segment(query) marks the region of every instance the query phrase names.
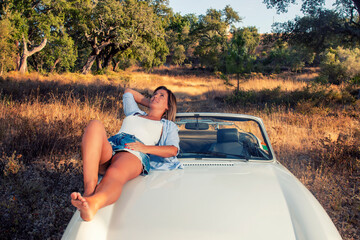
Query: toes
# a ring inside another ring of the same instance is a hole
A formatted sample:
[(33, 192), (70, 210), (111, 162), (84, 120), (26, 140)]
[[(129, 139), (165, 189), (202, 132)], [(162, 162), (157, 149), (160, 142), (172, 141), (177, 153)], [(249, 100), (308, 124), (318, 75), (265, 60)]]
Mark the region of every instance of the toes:
[(77, 192), (73, 192), (72, 194), (71, 192), (71, 199), (73, 200), (77, 200), (78, 198), (78, 193)]
[(86, 199), (82, 196), (79, 194), (78, 197), (78, 201), (79, 199), (82, 203), (86, 202)]

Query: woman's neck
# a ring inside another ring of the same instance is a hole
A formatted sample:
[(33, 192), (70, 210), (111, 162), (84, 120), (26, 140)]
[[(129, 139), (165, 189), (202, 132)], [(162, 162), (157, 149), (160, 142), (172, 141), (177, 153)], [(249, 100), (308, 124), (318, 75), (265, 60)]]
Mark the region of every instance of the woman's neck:
[(158, 111), (152, 110), (150, 109), (149, 113), (147, 113), (149, 114), (143, 117), (153, 120), (161, 120), (163, 115), (164, 114)]

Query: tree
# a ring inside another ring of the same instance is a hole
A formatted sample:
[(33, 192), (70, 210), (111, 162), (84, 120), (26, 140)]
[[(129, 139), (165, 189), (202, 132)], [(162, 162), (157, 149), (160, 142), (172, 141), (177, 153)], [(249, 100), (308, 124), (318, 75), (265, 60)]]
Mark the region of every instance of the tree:
[(173, 63), (176, 65), (180, 65), (185, 61), (186, 57), (185, 53), (185, 49), (183, 45), (177, 45), (179, 46), (175, 47), (173, 55)]
[(68, 71), (73, 68), (77, 57), (76, 45), (75, 47), (73, 39), (66, 34), (61, 37), (60, 36), (49, 42), (43, 51), (39, 52), (35, 57), (35, 55), (29, 60), (29, 64), (33, 66), (33, 68), (37, 71), (55, 72), (62, 71)]
[[(340, 0), (336, 1), (337, 10), (327, 10), (323, 8), (325, 1), (303, 0), (302, 3), (302, 10), (306, 15), (301, 18), (298, 17), (293, 20), (286, 23), (277, 23), (275, 26), (275, 32), (278, 33), (279, 38), (289, 43), (292, 48), (296, 48), (305, 49), (309, 52), (315, 53), (315, 59), (314, 63), (318, 64), (321, 60), (320, 56), (322, 52), (329, 48), (335, 48), (339, 46), (344, 46), (348, 48), (355, 48), (359, 46), (360, 42), (360, 20), (359, 16), (360, 6), (360, 1)], [(278, 13), (286, 12), (288, 5), (294, 3), (294, 0), (264, 0), (268, 7), (275, 7), (278, 11)]]
[(85, 64), (82, 69), (82, 73), (87, 74), (91, 69), (92, 66), (96, 61), (98, 70), (109, 65), (115, 56), (132, 47), (132, 54), (139, 53), (133, 47), (142, 47), (145, 51), (142, 53), (151, 54), (146, 56), (143, 54), (134, 57), (145, 61), (142, 62), (147, 62), (146, 66), (153, 66), (159, 64), (158, 59), (161, 63), (165, 58), (163, 53), (167, 51), (162, 43), (164, 38), (164, 30), (160, 18), (155, 14), (155, 10), (152, 6), (152, 2), (148, 1), (130, 0), (119, 1), (113, 0), (105, 0), (101, 1), (95, 1), (89, 5), (85, 5), (81, 11), (85, 16), (80, 13), (81, 18), (77, 27), (85, 37), (91, 48), (91, 52)]
[(259, 35), (256, 28), (250, 27), (251, 28), (234, 29), (232, 32), (232, 37), (228, 45), (226, 54), (225, 59), (225, 68), (227, 74), (236, 74), (237, 78), (237, 91), (239, 91), (239, 87), (240, 75), (246, 73), (250, 73), (252, 69), (252, 65), (255, 58), (253, 54), (260, 40)]
[(1, 6), (7, 11), (2, 11), (1, 16), (7, 15), (9, 19), (14, 27), (13, 39), (17, 44), (19, 57), (18, 70), (23, 74), (27, 69), (28, 58), (32, 56), (36, 53), (42, 51), (49, 41), (54, 40), (60, 31), (64, 36), (66, 33), (63, 28), (63, 25), (65, 13), (68, 6), (68, 2), (63, 0), (43, 1), (40, 0), (36, 1), (30, 1), (26, 0), (20, 1), (13, 0), (4, 2)]
[(314, 59), (314, 53), (303, 47), (299, 46), (290, 46), (287, 42), (280, 40), (275, 42), (272, 48), (267, 55), (266, 58), (261, 61), (271, 71), (279, 72), (281, 69), (285, 69), (293, 71), (300, 71), (307, 64), (311, 64)]
[(360, 48), (346, 49), (341, 47), (337, 47), (336, 49), (329, 48), (328, 50), (324, 52), (323, 56), (323, 60), (321, 63), (321, 68), (319, 80), (322, 82), (327, 83), (337, 84), (338, 85), (345, 82), (355, 83), (360, 77)]
[(241, 35), (245, 42), (245, 46), (247, 50), (248, 53), (252, 55), (255, 54), (255, 51), (260, 41), (260, 34), (258, 33), (258, 29), (255, 27), (246, 27), (239, 29), (235, 30), (235, 32), (239, 35)]
[(288, 41), (292, 45), (296, 45), (308, 48), (318, 54), (330, 47), (335, 47), (339, 45), (352, 45), (355, 43), (353, 38), (344, 27), (345, 25), (346, 19), (342, 18), (339, 14), (333, 11), (320, 9), (316, 14), (302, 17), (298, 17), (291, 21), (283, 23), (277, 23), (275, 26), (275, 32), (280, 33), (283, 40)]
[(168, 62), (172, 64), (179, 65), (183, 63), (186, 59), (191, 57), (188, 51), (193, 45), (197, 41), (192, 41), (189, 34), (190, 30), (193, 25), (197, 20), (196, 16), (192, 14), (187, 14), (189, 15), (181, 16), (178, 12), (170, 17), (168, 26), (166, 28), (166, 41), (169, 48), (170, 53), (168, 57), (169, 61)]
[(242, 20), (239, 16), (230, 6), (226, 6), (223, 10), (219, 10), (211, 9), (207, 10), (206, 15), (200, 15), (199, 20), (195, 25), (194, 29), (190, 34), (198, 40), (198, 44), (195, 48), (195, 55), (199, 58), (201, 65), (213, 70), (220, 68), (221, 58), (225, 50), (230, 28), (233, 23), (239, 22)]
[[(360, 37), (360, 17), (359, 19), (360, 11), (360, 0), (337, 0), (335, 4), (336, 4), (338, 10), (340, 15), (347, 19), (342, 27), (347, 31), (349, 35)], [(302, 7), (301, 9), (305, 14), (313, 16), (317, 14), (323, 7), (325, 3), (325, 0), (302, 0)], [(264, 2), (268, 8), (276, 8), (278, 13), (283, 13), (287, 12), (287, 10), (290, 4), (293, 4), (297, 1), (293, 0), (264, 0)]]

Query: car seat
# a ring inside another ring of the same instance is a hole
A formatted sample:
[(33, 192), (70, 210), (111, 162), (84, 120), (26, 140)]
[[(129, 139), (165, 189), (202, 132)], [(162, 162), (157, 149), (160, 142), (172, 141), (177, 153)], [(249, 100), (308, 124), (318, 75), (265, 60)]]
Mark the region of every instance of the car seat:
[(243, 152), (243, 144), (239, 142), (239, 137), (238, 130), (235, 128), (230, 128), (226, 129), (218, 129), (217, 132), (217, 142), (211, 145), (209, 151), (223, 153), (241, 155)]

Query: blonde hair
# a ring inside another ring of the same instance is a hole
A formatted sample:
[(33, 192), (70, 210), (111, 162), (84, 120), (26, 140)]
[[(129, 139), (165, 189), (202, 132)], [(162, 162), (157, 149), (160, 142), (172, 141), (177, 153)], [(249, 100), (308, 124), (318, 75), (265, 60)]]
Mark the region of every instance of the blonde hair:
[(173, 121), (174, 121), (176, 116), (177, 106), (176, 98), (172, 91), (167, 88), (164, 86), (160, 86), (155, 89), (154, 93), (159, 90), (165, 90), (168, 94), (168, 108), (164, 113), (162, 117), (168, 120)]

